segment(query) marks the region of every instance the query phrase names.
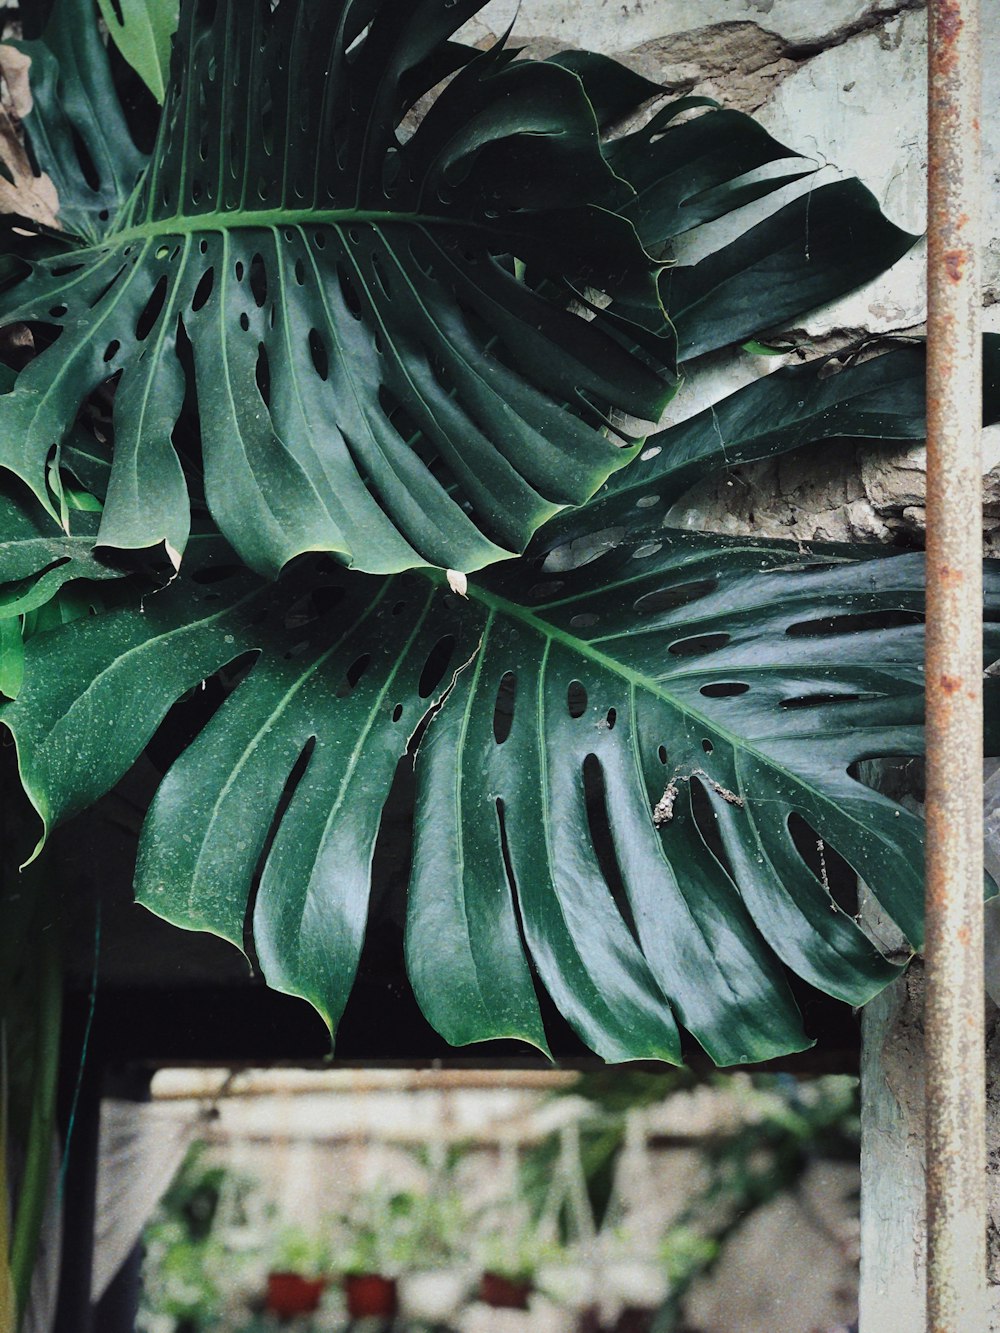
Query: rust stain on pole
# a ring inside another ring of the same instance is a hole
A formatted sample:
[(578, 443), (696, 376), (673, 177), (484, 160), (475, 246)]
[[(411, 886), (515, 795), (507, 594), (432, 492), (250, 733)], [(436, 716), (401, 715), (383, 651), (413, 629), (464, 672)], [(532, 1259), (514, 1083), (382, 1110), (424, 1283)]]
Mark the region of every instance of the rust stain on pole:
[(978, 0), (930, 0), (929, 88), (927, 601), (926, 696), (927, 700), (926, 1009), (928, 1277), (927, 1328), (934, 1333), (962, 1333), (986, 1328), (985, 1279), (986, 1190), (983, 942), (982, 780), (981, 307), (979, 271), (980, 162), (980, 36)]

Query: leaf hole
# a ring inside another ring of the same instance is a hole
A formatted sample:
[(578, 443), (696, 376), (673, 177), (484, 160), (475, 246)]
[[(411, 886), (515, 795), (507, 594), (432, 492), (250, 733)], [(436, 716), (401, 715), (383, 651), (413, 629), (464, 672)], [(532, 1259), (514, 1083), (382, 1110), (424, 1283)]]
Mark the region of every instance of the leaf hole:
[(450, 634), (442, 637), (432, 648), (425, 662), (418, 684), (418, 693), (421, 699), (427, 699), (439, 686), (445, 674), (455, 650), (457, 641), (454, 635)]
[(647, 615), (672, 610), (692, 602), (714, 590), (718, 579), (710, 578), (662, 588), (645, 594), (635, 600), (632, 607), (639, 615)]
[(702, 748), (706, 755), (711, 755), (714, 751), (714, 745), (711, 740), (707, 738), (703, 738), (701, 742)]
[(121, 345), (119, 340), (113, 339), (107, 346), (104, 352), (103, 357), (104, 362), (107, 363), (111, 361), (120, 349)]
[(801, 622), (788, 626), (786, 634), (793, 637), (815, 637), (889, 629), (924, 624), (924, 616), (921, 612), (898, 609), (894, 610), (888, 609), (848, 614)]
[(67, 313), (68, 307), (64, 304), (58, 304), (50, 309), (49, 312), (50, 317), (56, 318), (60, 318)]
[(314, 328), (309, 331), (308, 340), (309, 348), (314, 368), (321, 380), (326, 381), (329, 375), (329, 359), (326, 345), (319, 331)]
[(588, 704), (588, 697), (586, 689), (579, 680), (574, 680), (569, 683), (567, 690), (567, 708), (570, 718), (579, 719), (586, 712)]
[(300, 258), (295, 260), (294, 269), (294, 275), (296, 283), (300, 286), (304, 285), (306, 276), (304, 262)]
[(258, 390), (265, 405), (270, 406), (270, 398), (271, 382), (268, 353), (262, 341), (258, 346), (258, 354), (255, 369), (255, 378)]
[(643, 559), (648, 558), (658, 553), (662, 548), (662, 543), (657, 541), (646, 543), (637, 548), (632, 554), (632, 559)]
[(337, 697), (346, 697), (356, 686), (370, 665), (371, 659), (371, 653), (364, 653), (354, 660), (348, 668), (342, 681), (336, 691)]
[(399, 721), (402, 717), (403, 713), (403, 704), (397, 703), (394, 707), (391, 714), (391, 719), (394, 723)]
[(692, 656), (720, 649), (730, 642), (731, 635), (720, 632), (690, 637), (676, 642), (669, 646), (669, 652), (679, 656)]
[(165, 302), (168, 284), (167, 275), (163, 274), (157, 281), (147, 302), (139, 316), (135, 330), (135, 336), (138, 341), (144, 341), (152, 330), (160, 316)]
[(657, 755), (661, 764), (665, 766), (668, 761), (668, 753), (666, 748), (663, 744), (659, 744), (657, 751)]
[(493, 713), (493, 731), (495, 742), (499, 745), (507, 741), (512, 729), (516, 699), (516, 688), (517, 682), (515, 673), (507, 671), (502, 676), (497, 689)]
[(249, 275), (249, 281), (252, 295), (258, 308), (262, 308), (267, 298), (268, 284), (266, 269), (262, 256), (258, 253), (253, 256), (250, 264)]
[(362, 311), (361, 302), (355, 289), (345, 270), (343, 265), (337, 265), (336, 270), (343, 299), (348, 310), (354, 318), (360, 320)]
[(571, 617), (570, 622), (571, 627), (577, 629), (583, 629), (595, 626), (600, 621), (600, 616), (594, 613), (580, 613)]
[(852, 866), (801, 816), (793, 810), (787, 821), (788, 832), (801, 859), (839, 907), (853, 917), (858, 914), (858, 877)]
[(843, 693), (817, 692), (812, 694), (796, 696), (780, 700), (780, 707), (791, 710), (804, 709), (873, 700), (886, 697), (878, 692), (858, 693)]
[(747, 693), (750, 688), (748, 684), (740, 682), (723, 681), (710, 683), (701, 687), (700, 692), (703, 696), (712, 698), (725, 697), (735, 697)]
[(239, 323), (241, 328), (244, 332), (249, 331), (249, 318), (246, 312), (242, 312), (239, 317)]
[(202, 275), (197, 285), (191, 301), (191, 308), (194, 313), (200, 310), (207, 304), (212, 292), (214, 283), (214, 267), (210, 266)]
[(637, 939), (636, 926), (617, 855), (611, 823), (606, 780), (602, 766), (596, 755), (591, 753), (584, 757), (582, 768), (583, 797), (590, 840), (601, 876), (629, 932)]
[(612, 707), (608, 711), (605, 719), (607, 728), (609, 731), (613, 729), (617, 720), (617, 713), (616, 709)]

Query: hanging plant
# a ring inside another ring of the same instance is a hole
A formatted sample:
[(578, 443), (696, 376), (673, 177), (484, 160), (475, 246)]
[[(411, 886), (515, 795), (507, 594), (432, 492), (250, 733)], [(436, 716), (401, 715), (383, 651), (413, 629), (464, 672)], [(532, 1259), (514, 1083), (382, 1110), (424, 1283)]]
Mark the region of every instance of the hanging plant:
[[(12, 213), (0, 322), (30, 333), (30, 355), (8, 359), (0, 419), (0, 626), (10, 647), (1, 680), (24, 788), (47, 830), (90, 805), (126, 773), (178, 699), (215, 676), (226, 700), (170, 765), (145, 820), (136, 873), (137, 900), (171, 922), (243, 944), (245, 918), (268, 984), (311, 1001), (335, 1032), (357, 970), (368, 919), (374, 849), (398, 764), (415, 762), (416, 800), (406, 926), (407, 971), (424, 1014), (453, 1045), (511, 1036), (548, 1050), (535, 988), (543, 986), (584, 1042), (607, 1060), (681, 1060), (684, 1029), (720, 1064), (762, 1060), (809, 1045), (786, 972), (852, 1004), (863, 1004), (899, 972), (834, 894), (825, 868), (836, 859), (858, 874), (916, 950), (921, 944), (921, 820), (861, 779), (863, 762), (921, 754), (923, 576), (920, 556), (699, 535), (670, 527), (669, 506), (695, 481), (718, 470), (839, 437), (911, 441), (923, 435), (923, 352), (911, 346), (860, 364), (814, 363), (772, 374), (679, 426), (648, 434), (691, 359), (748, 341), (850, 290), (890, 265), (912, 244), (853, 179), (815, 188), (690, 266), (669, 263), (674, 240), (814, 169), (744, 116), (689, 97), (658, 107), (639, 129), (612, 131), (662, 93), (615, 62), (581, 52), (530, 62), (502, 44), (480, 53), (455, 37), (483, 0), (184, 0), (152, 152), (137, 150), (88, 2), (61, 0), (42, 38), (17, 45), (34, 97), (22, 123), (33, 161), (58, 194), (57, 227)], [(988, 419), (996, 418), (996, 343), (987, 343)]]

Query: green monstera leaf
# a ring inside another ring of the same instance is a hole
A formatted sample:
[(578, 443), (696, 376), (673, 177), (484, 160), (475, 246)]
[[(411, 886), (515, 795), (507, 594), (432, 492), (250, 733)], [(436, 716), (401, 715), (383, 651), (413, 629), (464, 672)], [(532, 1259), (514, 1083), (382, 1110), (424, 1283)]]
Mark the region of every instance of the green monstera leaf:
[(158, 102), (163, 103), (168, 79), (171, 38), (177, 27), (179, 15), (179, 0), (98, 0), (109, 33), (127, 61), (139, 74)]
[[(335, 1030), (357, 971), (369, 909), (374, 851), (396, 767), (415, 754), (416, 799), (405, 947), (410, 980), (427, 1017), (452, 1044), (512, 1035), (546, 1049), (534, 984), (542, 984), (583, 1040), (607, 1060), (681, 1058), (685, 1030), (720, 1064), (758, 1060), (807, 1045), (785, 970), (852, 1004), (864, 1003), (899, 971), (868, 937), (826, 872), (835, 863), (853, 869), (916, 949), (922, 938), (921, 820), (864, 781), (864, 763), (922, 753), (922, 557), (764, 543), (679, 531), (630, 496), (628, 525), (610, 537), (599, 501), (588, 551), (558, 526), (526, 556), (452, 590), (443, 571), (425, 570), (376, 579), (312, 556), (269, 585), (241, 567), (217, 537), (197, 537), (179, 576), (138, 607), (117, 608), (29, 640), (23, 689), (0, 715), (15, 737), (25, 788), (47, 827), (86, 807), (128, 770), (171, 707), (208, 675), (224, 671), (229, 696), (166, 773), (144, 824), (137, 869), (138, 900), (169, 920), (242, 944), (248, 916), (257, 955), (271, 986), (307, 998)], [(774, 454), (836, 430), (896, 439), (920, 434), (922, 379), (910, 348), (831, 376), (814, 367), (776, 374), (734, 396), (753, 404), (758, 437), (770, 412)], [(988, 568), (986, 661), (997, 657), (1000, 580)], [(690, 455), (690, 426), (660, 434), (656, 460)], [(837, 410), (789, 431), (789, 384), (795, 401)], [(882, 414), (872, 411), (873, 380), (889, 386)]]
[[(85, 244), (37, 261), (0, 302), (0, 319), (54, 322), (59, 338), (22, 371), (4, 407), (0, 458), (46, 502), (45, 465), (90, 389), (115, 377), (115, 452), (101, 532), (102, 544), (139, 549), (164, 540), (179, 559), (189, 531), (187, 485), (172, 434), (187, 391), (186, 346), (198, 412), (207, 501), (218, 524), (246, 564), (271, 575), (303, 551), (328, 550), (363, 569), (387, 572), (425, 563), (471, 570), (521, 549), (542, 520), (585, 498), (632, 454), (606, 425), (612, 410), (654, 420), (672, 390), (672, 333), (659, 303), (655, 265), (615, 208), (633, 195), (602, 156), (598, 125), (579, 78), (556, 65), (514, 61), (502, 48), (478, 55), (448, 40), (478, 3), (321, 3), (303, 0), (191, 3), (184, 8), (158, 140), (138, 186)], [(588, 319), (566, 308), (569, 296), (595, 288), (628, 303), (631, 321), (605, 312)], [(405, 142), (398, 127), (413, 102), (459, 68)], [(41, 161), (48, 121), (38, 106), (25, 128)], [(545, 296), (518, 276), (514, 260), (528, 262), (554, 291)]]
[[(322, 550), (361, 570), (386, 573), (426, 564), (470, 572), (522, 550), (542, 522), (586, 499), (638, 450), (621, 422), (654, 421), (675, 387), (676, 337), (663, 305), (676, 299), (686, 355), (750, 335), (850, 288), (893, 261), (913, 240), (884, 219), (857, 181), (817, 189), (808, 218), (795, 203), (699, 264), (662, 272), (671, 239), (774, 189), (785, 179), (749, 180), (757, 168), (790, 157), (790, 177), (812, 169), (743, 117), (688, 98), (664, 108), (644, 129), (609, 139), (608, 125), (659, 93), (655, 86), (602, 58), (568, 54), (543, 63), (517, 59), (501, 45), (479, 54), (452, 39), (482, 0), (185, 3), (158, 138), (147, 163), (132, 145), (84, 0), (63, 0), (43, 40), (25, 45), (40, 75), (33, 110), (24, 123), (35, 157), (57, 186), (67, 247), (41, 256), (0, 297), (0, 321), (43, 322), (59, 336), (20, 373), (0, 421), (0, 460), (51, 506), (46, 460), (62, 443), (85, 396), (101, 384), (115, 384), (113, 464), (99, 540), (120, 549), (166, 543), (176, 564), (188, 540), (190, 475), (203, 465), (206, 501), (223, 534), (248, 566), (272, 576), (297, 554)], [(199, 439), (193, 444), (176, 425), (187, 395), (196, 401)], [(410, 109), (444, 79), (444, 84), (411, 134)], [(774, 272), (797, 252), (795, 277), (779, 285)]]

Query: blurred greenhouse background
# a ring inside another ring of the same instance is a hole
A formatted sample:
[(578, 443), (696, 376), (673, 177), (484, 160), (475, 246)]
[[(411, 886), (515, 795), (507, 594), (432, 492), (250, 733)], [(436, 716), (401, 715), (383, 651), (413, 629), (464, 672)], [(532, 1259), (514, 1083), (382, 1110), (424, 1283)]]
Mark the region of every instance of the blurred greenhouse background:
[[(330, 1333), (344, 1329), (400, 1333), (812, 1333), (849, 1328), (857, 1311), (858, 1183), (857, 1079), (839, 1074), (815, 1078), (739, 1073), (698, 1081), (686, 1073), (449, 1070), (162, 1070), (154, 1076), (142, 1180), (147, 1195), (170, 1183), (145, 1231), (142, 1333)], [(108, 1102), (101, 1134), (113, 1162), (115, 1106)], [(123, 1135), (118, 1154), (123, 1180), (135, 1135)], [(160, 1146), (151, 1159), (148, 1137)]]

